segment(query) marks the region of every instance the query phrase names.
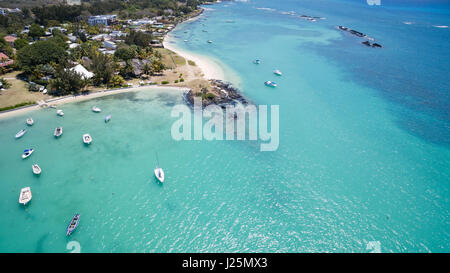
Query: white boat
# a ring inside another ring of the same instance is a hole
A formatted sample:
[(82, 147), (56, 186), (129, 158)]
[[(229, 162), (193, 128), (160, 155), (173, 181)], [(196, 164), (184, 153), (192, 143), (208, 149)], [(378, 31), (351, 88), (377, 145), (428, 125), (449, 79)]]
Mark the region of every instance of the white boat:
[(24, 154), (23, 152), (22, 157), (24, 159), (30, 156), (34, 151), (35, 150), (31, 148), (29, 149), (24, 150)]
[(208, 43), (213, 43), (213, 41), (212, 40), (208, 40)]
[(32, 118), (28, 118), (26, 122), (28, 124), (26, 125), (32, 126), (34, 124), (34, 120)]
[(105, 118), (105, 123), (109, 122), (111, 119), (111, 115), (107, 115)]
[(19, 199), (19, 203), (25, 205), (32, 199), (32, 195), (30, 187), (24, 187), (26, 188), (22, 188), (20, 194)]
[(267, 86), (271, 87), (275, 87), (278, 85), (274, 82), (270, 81), (266, 81), (264, 84)]
[(92, 141), (92, 137), (88, 134), (84, 134), (83, 137), (83, 142), (86, 144), (90, 144)]
[(184, 42), (188, 42), (188, 40), (184, 40)]
[(16, 139), (21, 137), (25, 134), (27, 130), (25, 129), (23, 129), (19, 131), (15, 136)]
[(39, 175), (41, 173), (41, 169), (39, 165), (38, 164), (34, 164), (33, 166), (32, 164), (32, 169), (34, 174)]
[(257, 59), (252, 62), (255, 64), (259, 64), (262, 62), (258, 59)]
[(159, 182), (160, 181), (162, 184), (164, 181), (164, 172), (162, 168), (158, 167), (154, 169), (154, 171), (155, 175)]
[(56, 127), (54, 132), (54, 136), (57, 137), (61, 136), (63, 133), (63, 128), (61, 127)]
[(92, 108), (92, 111), (97, 113), (101, 112), (101, 109), (99, 107), (95, 106)]
[(58, 111), (56, 112), (58, 116), (64, 116), (64, 115), (63, 111), (59, 109), (60, 110), (56, 110)]
[(278, 70), (275, 70), (274, 73), (275, 75), (282, 76), (282, 72)]

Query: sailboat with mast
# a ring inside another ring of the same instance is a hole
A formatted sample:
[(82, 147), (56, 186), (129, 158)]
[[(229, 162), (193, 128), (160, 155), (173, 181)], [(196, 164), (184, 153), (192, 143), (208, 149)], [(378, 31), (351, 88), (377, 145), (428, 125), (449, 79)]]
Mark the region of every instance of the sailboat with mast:
[(164, 172), (162, 168), (160, 167), (157, 153), (156, 152), (157, 166), (154, 170), (155, 177), (157, 178), (159, 182), (163, 183), (165, 178)]

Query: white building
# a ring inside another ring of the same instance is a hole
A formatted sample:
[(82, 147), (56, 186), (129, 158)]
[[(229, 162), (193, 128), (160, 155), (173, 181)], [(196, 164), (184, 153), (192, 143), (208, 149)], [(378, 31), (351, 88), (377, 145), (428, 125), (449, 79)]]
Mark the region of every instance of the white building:
[(76, 72), (82, 76), (82, 78), (87, 79), (89, 79), (93, 77), (94, 75), (94, 73), (90, 72), (80, 64), (79, 64), (74, 67), (69, 70), (71, 70)]
[(103, 25), (107, 26), (113, 24), (117, 22), (117, 15), (98, 15), (94, 16), (90, 16), (88, 19), (88, 21), (89, 25), (93, 26), (94, 25)]

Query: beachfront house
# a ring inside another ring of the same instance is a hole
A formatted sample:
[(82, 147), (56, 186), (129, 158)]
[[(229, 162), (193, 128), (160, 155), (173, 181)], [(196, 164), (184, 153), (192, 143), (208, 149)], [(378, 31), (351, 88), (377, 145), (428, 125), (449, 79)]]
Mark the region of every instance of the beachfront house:
[(82, 78), (87, 79), (89, 79), (93, 77), (94, 75), (94, 73), (90, 72), (80, 64), (79, 64), (74, 67), (69, 70), (71, 70), (76, 72), (82, 76)]
[(117, 15), (97, 15), (95, 16), (90, 16), (88, 19), (89, 26), (90, 25), (92, 26), (97, 25), (103, 25), (108, 26), (117, 23)]

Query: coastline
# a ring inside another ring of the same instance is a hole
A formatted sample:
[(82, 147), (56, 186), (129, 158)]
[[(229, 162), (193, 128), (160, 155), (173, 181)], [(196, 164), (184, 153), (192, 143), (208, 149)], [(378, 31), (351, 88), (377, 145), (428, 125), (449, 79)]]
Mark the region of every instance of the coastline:
[[(115, 94), (148, 90), (159, 89), (163, 89), (170, 88), (168, 89), (188, 90), (188, 88), (184, 87), (165, 86), (157, 85), (146, 85), (148, 86), (130, 87), (123, 88), (117, 89), (106, 89), (102, 91), (90, 93), (86, 95), (68, 96), (64, 97), (60, 97), (45, 101), (45, 104), (54, 106), (61, 105), (68, 103), (83, 101)], [(40, 109), (49, 108), (41, 105), (37, 104), (20, 108), (12, 109), (8, 111), (0, 112), (0, 120), (15, 116)]]
[(223, 68), (211, 58), (203, 56), (197, 55), (197, 54), (185, 51), (177, 47), (172, 43), (174, 37), (170, 37), (170, 32), (164, 37), (163, 44), (164, 48), (168, 49), (188, 60), (194, 61), (197, 66), (199, 67), (203, 74), (203, 77), (208, 80), (213, 79), (225, 80), (225, 73)]

